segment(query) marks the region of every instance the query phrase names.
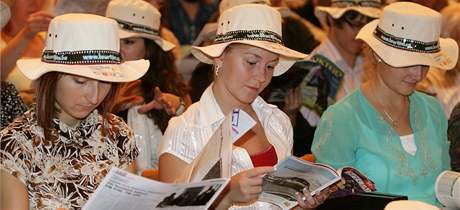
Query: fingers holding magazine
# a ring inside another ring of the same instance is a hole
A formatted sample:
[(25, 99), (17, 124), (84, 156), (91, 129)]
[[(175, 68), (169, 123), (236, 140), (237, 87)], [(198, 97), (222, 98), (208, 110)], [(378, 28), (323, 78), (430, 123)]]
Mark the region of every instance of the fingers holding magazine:
[(296, 209), (313, 209), (322, 204), (329, 196), (332, 192), (336, 191), (337, 187), (335, 187), (335, 185), (332, 186), (323, 190), (319, 193), (312, 196), (310, 191), (308, 189), (304, 188), (302, 191), (302, 193), (298, 193), (296, 194), (298, 205)]
[(231, 177), (230, 186), (230, 190), (228, 195), (230, 200), (234, 203), (249, 203), (253, 202), (257, 200), (262, 191), (263, 176), (267, 173), (273, 171), (273, 167), (256, 167), (258, 168), (253, 168), (239, 173)]

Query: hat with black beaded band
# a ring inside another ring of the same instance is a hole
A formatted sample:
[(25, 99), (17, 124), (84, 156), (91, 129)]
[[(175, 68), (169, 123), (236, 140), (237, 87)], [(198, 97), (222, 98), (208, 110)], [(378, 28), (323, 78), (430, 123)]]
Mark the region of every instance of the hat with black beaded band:
[(362, 40), (367, 43), (374, 52), (386, 63), (394, 67), (404, 67), (416, 65), (423, 65), (432, 66), (440, 69), (447, 70), (452, 69), (456, 64), (458, 57), (458, 46), (454, 39), (446, 38), (440, 38), (441, 24), (442, 18), (441, 14), (427, 7), (415, 3), (407, 2), (397, 2), (384, 7), (381, 18), (374, 20), (363, 27), (358, 34), (356, 38)]
[(81, 76), (98, 80), (110, 82), (127, 82), (135, 80), (143, 76), (149, 67), (149, 61), (143, 59), (139, 60), (122, 62), (121, 58), (119, 45), (118, 26), (114, 20), (97, 15), (72, 13), (54, 17), (50, 23), (45, 48), (41, 58), (33, 59), (20, 59), (17, 63), (18, 67), (25, 76), (32, 80), (36, 80), (46, 73), (51, 72), (59, 72)]
[(172, 50), (175, 46), (175, 45), (163, 39), (160, 34), (161, 14), (156, 8), (149, 3), (143, 0), (112, 0), (108, 5), (106, 11), (106, 17), (112, 18), (118, 22), (120, 29), (119, 33), (121, 39), (133, 37), (140, 37), (150, 39), (152, 40), (165, 51)]
[(261, 4), (243, 4), (229, 9), (222, 13), (218, 21), (217, 35), (215, 39), (215, 43), (211, 45), (203, 47), (192, 46), (191, 52), (196, 58), (205, 63), (212, 64), (214, 58), (219, 57), (228, 45), (235, 43), (245, 44), (261, 48), (280, 55), (278, 64), (275, 67), (273, 76), (279, 76), (289, 69), (296, 61), (306, 58), (308, 55), (295, 51), (284, 46), (282, 40), (281, 15), (277, 10), (269, 6)]
[(315, 15), (319, 20), (324, 27), (328, 27), (327, 20), (327, 15), (330, 15), (334, 19), (338, 19), (342, 17), (346, 12), (351, 11), (355, 11), (362, 15), (373, 18), (378, 18), (381, 13), (381, 9), (382, 5), (380, 0), (331, 0), (331, 6), (317, 6), (315, 9)]

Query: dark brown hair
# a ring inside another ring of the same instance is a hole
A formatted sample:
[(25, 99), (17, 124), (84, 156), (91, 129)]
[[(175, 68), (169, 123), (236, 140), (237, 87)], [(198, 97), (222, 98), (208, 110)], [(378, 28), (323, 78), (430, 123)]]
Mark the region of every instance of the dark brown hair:
[[(175, 65), (175, 59), (172, 51), (165, 52), (152, 40), (148, 39), (144, 39), (145, 49), (146, 49), (145, 58), (150, 61), (150, 65), (148, 71), (141, 79), (141, 87), (143, 92), (144, 100), (148, 102), (154, 99), (154, 88), (159, 87), (162, 92), (171, 93), (182, 98), (188, 94), (187, 86), (183, 83)], [(157, 110), (153, 109), (148, 112), (148, 116), (152, 119), (162, 132), (164, 132), (171, 117), (163, 110)]]
[[(36, 96), (36, 111), (37, 121), (38, 125), (43, 128), (44, 132), (45, 141), (49, 142), (53, 142), (55, 137), (50, 134), (53, 132), (52, 123), (52, 119), (56, 117), (60, 110), (56, 109), (54, 105), (56, 101), (56, 89), (58, 80), (62, 77), (63, 73), (55, 72), (50, 72), (45, 74), (38, 80)], [(118, 89), (118, 84), (113, 82), (111, 88), (107, 95), (98, 107), (96, 108), (103, 117), (105, 122), (107, 120), (110, 108), (115, 98), (116, 93)], [(106, 134), (105, 130), (103, 125), (102, 130), (102, 135)]]

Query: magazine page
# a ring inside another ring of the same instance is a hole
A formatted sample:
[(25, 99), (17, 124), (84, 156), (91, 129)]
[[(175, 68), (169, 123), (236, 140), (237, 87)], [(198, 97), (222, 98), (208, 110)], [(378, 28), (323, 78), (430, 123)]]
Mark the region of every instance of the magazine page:
[(310, 69), (309, 73), (306, 75), (300, 85), (300, 92), (302, 104), (310, 109), (315, 111), (320, 117), (330, 104), (335, 103), (335, 98), (341, 82), (344, 76), (343, 71), (325, 57), (320, 55), (314, 55), (312, 58), (316, 65), (313, 65), (304, 61), (299, 63), (305, 63)]
[(339, 189), (333, 193), (329, 196), (330, 198), (343, 197), (354, 194), (361, 193), (368, 193), (375, 192), (376, 188), (375, 183), (366, 176), (353, 167), (344, 167), (340, 169), (339, 168), (338, 173), (342, 176), (341, 182), (338, 183)]
[(204, 210), (208, 209), (227, 184), (229, 180), (223, 178), (194, 183), (178, 185), (172, 184), (168, 184), (148, 179), (125, 171), (115, 167), (113, 167), (84, 206), (82, 210), (99, 210), (103, 209), (118, 210), (134, 209), (139, 210), (165, 209)]
[(253, 127), (256, 123), (249, 115), (242, 110), (238, 109), (234, 109), (224, 120), (195, 160), (190, 165), (188, 171), (189, 175), (186, 182), (195, 182), (208, 179), (224, 177), (231, 177), (231, 168), (232, 147), (233, 143)]
[(292, 156), (290, 156), (276, 165), (274, 171), (265, 175), (263, 179), (263, 192), (259, 198), (260, 201), (268, 202), (277, 205), (283, 209), (289, 209), (293, 207), (297, 204), (296, 196), (296, 192), (302, 192), (302, 188), (307, 188), (311, 193), (312, 196), (329, 186), (340, 180), (341, 178), (337, 172), (331, 168), (311, 163)]
[(452, 171), (443, 171), (437, 178), (435, 185), (435, 189), (437, 200), (447, 208), (444, 209), (460, 209), (460, 173)]

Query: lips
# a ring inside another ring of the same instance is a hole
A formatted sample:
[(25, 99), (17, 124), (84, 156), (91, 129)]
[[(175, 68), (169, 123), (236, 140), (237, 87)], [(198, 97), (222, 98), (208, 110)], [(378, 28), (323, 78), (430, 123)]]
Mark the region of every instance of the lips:
[(246, 86), (246, 88), (250, 89), (251, 91), (258, 92), (259, 88), (259, 87)]

